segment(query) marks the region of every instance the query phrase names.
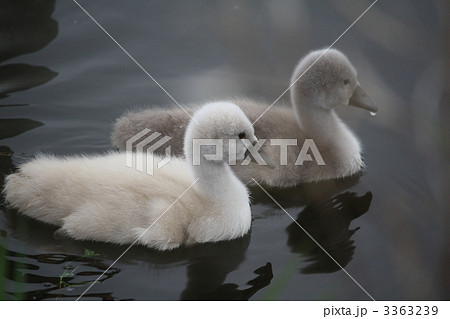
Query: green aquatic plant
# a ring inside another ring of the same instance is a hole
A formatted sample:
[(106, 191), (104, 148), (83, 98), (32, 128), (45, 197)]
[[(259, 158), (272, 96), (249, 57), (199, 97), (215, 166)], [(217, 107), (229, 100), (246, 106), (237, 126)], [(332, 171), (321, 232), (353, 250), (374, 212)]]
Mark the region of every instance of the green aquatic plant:
[(101, 256), (102, 255), (91, 250), (85, 248), (83, 256), (80, 258), (91, 257)]
[(59, 280), (58, 289), (69, 287), (81, 287), (85, 285), (91, 283), (89, 282), (83, 282), (75, 284), (73, 284), (67, 281), (66, 282), (67, 278), (72, 278), (72, 279), (76, 276), (75, 271), (80, 267), (73, 267), (72, 264), (74, 262), (80, 260), (84, 258), (88, 258), (101, 256), (102, 255), (91, 250), (85, 248), (84, 251), (83, 255), (69, 262), (63, 267), (64, 269), (63, 273), (59, 276)]
[(75, 267), (77, 268), (69, 269), (64, 269), (64, 271), (59, 277), (59, 283), (58, 287), (59, 289), (64, 287), (81, 286), (78, 284), (71, 284), (65, 281), (65, 278), (71, 277), (75, 277), (75, 273), (74, 272), (80, 267)]

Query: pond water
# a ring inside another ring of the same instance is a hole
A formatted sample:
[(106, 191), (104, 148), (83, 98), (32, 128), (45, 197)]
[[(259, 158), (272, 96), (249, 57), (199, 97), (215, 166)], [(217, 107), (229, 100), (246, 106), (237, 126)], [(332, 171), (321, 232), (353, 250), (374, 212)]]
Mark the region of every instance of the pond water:
[[(339, 110), (340, 116), (359, 136), (364, 146), (366, 169), (362, 175), (349, 179), (301, 186), (285, 190), (269, 190), (291, 216), (319, 242), (335, 260), (345, 267), (346, 273), (309, 238), (293, 220), (259, 189), (252, 189), (252, 231), (243, 238), (228, 242), (204, 245), (163, 253), (135, 246), (116, 262), (84, 296), (83, 300), (342, 300), (440, 299), (449, 299), (449, 193), (450, 189), (449, 146), (449, 78), (448, 15), (448, 4), (444, 1), (402, 1), (377, 2), (335, 45), (350, 57), (359, 72), (359, 80), (381, 109), (375, 118), (362, 110)], [(0, 1), (0, 171), (2, 178), (37, 152), (53, 153), (60, 155), (101, 153), (112, 149), (109, 138), (114, 120), (131, 107), (139, 105), (171, 105), (173, 101), (72, 1), (30, 1), (15, 2)], [(251, 96), (272, 102), (287, 88), (292, 70), (299, 58), (310, 50), (328, 46), (370, 5), (370, 1), (288, 1), (284, 2), (226, 1), (189, 3), (184, 1), (84, 1), (78, 1), (176, 100), (183, 104), (222, 99), (232, 96)], [(0, 204), (0, 300), (75, 300), (128, 247), (99, 243), (54, 239), (54, 228), (24, 217)]]

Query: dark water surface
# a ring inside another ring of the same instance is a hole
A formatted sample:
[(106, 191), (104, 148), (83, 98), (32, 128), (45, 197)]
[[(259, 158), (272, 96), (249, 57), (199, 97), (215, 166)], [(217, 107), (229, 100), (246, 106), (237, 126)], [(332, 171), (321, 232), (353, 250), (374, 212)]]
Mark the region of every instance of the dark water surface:
[[(381, 109), (375, 118), (360, 110), (340, 110), (341, 117), (353, 128), (364, 144), (367, 168), (362, 176), (342, 181), (335, 181), (270, 192), (286, 209), (372, 297), (378, 300), (401, 299), (449, 299), (449, 179), (449, 78), (448, 27), (448, 4), (444, 1), (403, 1), (379, 1), (335, 46), (346, 53), (359, 71), (359, 80)], [(287, 88), (292, 70), (298, 59), (310, 50), (330, 45), (371, 3), (364, 1), (218, 1), (214, 2), (158, 1), (84, 1), (79, 1), (121, 45), (181, 103), (191, 103), (234, 96), (257, 97), (272, 102)], [(113, 121), (129, 108), (138, 105), (172, 105), (171, 101), (73, 1), (0, 1), (0, 172), (2, 177), (38, 151), (59, 154), (96, 154), (112, 149), (109, 138)], [(251, 189), (254, 198), (252, 231), (246, 237), (237, 240), (162, 253), (135, 246), (111, 268), (85, 295), (84, 299), (125, 300), (231, 299), (241, 300), (369, 300), (369, 296), (280, 209), (261, 191)], [(52, 232), (56, 229), (24, 217), (2, 205), (0, 217), (0, 300), (74, 300), (125, 250), (125, 246), (55, 239)]]

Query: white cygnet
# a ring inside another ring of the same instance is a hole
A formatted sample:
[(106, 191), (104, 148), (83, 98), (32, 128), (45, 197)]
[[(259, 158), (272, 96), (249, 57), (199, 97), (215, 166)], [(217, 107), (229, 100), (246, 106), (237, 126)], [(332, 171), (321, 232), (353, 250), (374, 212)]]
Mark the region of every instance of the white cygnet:
[[(139, 237), (137, 243), (160, 250), (170, 250), (182, 245), (229, 240), (243, 236), (249, 231), (251, 220), (248, 189), (235, 175), (228, 164), (229, 158), (244, 159), (247, 149), (241, 139), (246, 138), (253, 143), (257, 142), (251, 122), (237, 105), (226, 102), (217, 102), (205, 105), (195, 112), (193, 121), (186, 128), (184, 145), (185, 159), (172, 157), (166, 165), (158, 169), (157, 164), (164, 158), (149, 154), (147, 161), (153, 160), (155, 172), (151, 175), (126, 166), (126, 153), (111, 153), (106, 155), (59, 158), (52, 156), (40, 155), (35, 159), (20, 166), (18, 172), (7, 176), (4, 192), (7, 202), (22, 213), (43, 222), (60, 226), (59, 232), (75, 239), (101, 241), (120, 244), (131, 243)], [(210, 147), (200, 147), (198, 165), (195, 163), (193, 143), (194, 139), (223, 139), (223, 157), (210, 159), (206, 154), (212, 151)], [(232, 155), (231, 140), (235, 145), (236, 152)]]

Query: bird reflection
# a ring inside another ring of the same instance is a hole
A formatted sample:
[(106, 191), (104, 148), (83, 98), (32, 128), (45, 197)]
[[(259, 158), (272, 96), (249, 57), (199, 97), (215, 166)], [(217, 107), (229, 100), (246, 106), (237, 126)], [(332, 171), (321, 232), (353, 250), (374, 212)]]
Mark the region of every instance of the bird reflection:
[(306, 207), (298, 216), (295, 222), (289, 225), (286, 229), (288, 236), (288, 245), (291, 249), (291, 251), (307, 257), (306, 261), (310, 263), (307, 266), (301, 269), (301, 273), (328, 273), (340, 270), (339, 266), (316, 244), (311, 239), (297, 224), (299, 224), (323, 247), (328, 254), (332, 256), (338, 264), (344, 267), (352, 260), (355, 248), (354, 241), (350, 239), (359, 228), (353, 229), (349, 229), (350, 223), (355, 219), (366, 213), (370, 206), (372, 198), (372, 193), (368, 192), (362, 196), (358, 196), (354, 193), (350, 192), (346, 192), (333, 197), (321, 204), (312, 204)]
[[(351, 176), (335, 179), (326, 180), (310, 183), (304, 183), (296, 186), (285, 188), (270, 188), (270, 193), (280, 204), (283, 208), (297, 207), (305, 205), (312, 202), (316, 202), (324, 198), (328, 198), (345, 190), (357, 184), (364, 172), (361, 171)], [(255, 202), (276, 208), (279, 206), (258, 186), (253, 186), (251, 189), (251, 197)]]
[[(255, 270), (257, 277), (247, 282), (249, 288), (240, 290), (238, 284), (232, 283), (224, 283), (228, 274), (237, 269), (244, 260), (250, 241), (251, 236), (247, 233), (244, 237), (228, 241), (201, 244), (190, 247), (186, 247), (166, 252), (161, 252), (138, 246), (131, 249), (120, 259), (120, 263), (126, 265), (142, 261), (157, 269), (173, 267), (181, 262), (187, 262), (187, 283), (179, 298), (183, 300), (247, 300), (261, 289), (269, 285), (273, 276), (270, 262)], [(122, 251), (113, 246), (92, 242), (86, 242), (84, 246), (95, 251), (100, 251), (111, 260), (117, 259)]]
[(257, 277), (247, 282), (250, 288), (239, 290), (239, 285), (232, 283), (228, 283), (224, 284), (225, 278), (231, 270), (237, 269), (238, 264), (244, 260), (239, 257), (239, 263), (236, 263), (236, 258), (233, 258), (233, 253), (231, 254), (224, 251), (215, 251), (214, 255), (204, 256), (197, 258), (193, 258), (187, 268), (188, 280), (187, 286), (181, 294), (180, 300), (248, 300), (257, 292), (261, 289), (269, 285), (273, 277), (271, 262), (253, 271), (257, 274)]
[[(201, 244), (190, 247), (183, 247), (172, 251), (162, 252), (153, 250), (140, 246), (136, 246), (129, 250), (119, 261), (125, 268), (127, 264), (135, 264), (139, 261), (143, 261), (153, 268), (170, 268), (182, 262), (187, 264), (187, 283), (179, 298), (183, 300), (247, 300), (259, 290), (269, 285), (272, 278), (272, 267), (269, 263), (255, 270), (257, 277), (247, 282), (251, 287), (247, 289), (240, 290), (238, 284), (230, 283), (224, 283), (228, 274), (237, 269), (241, 263), (245, 260), (246, 252), (250, 243), (251, 235), (250, 233), (243, 237), (228, 241)], [(83, 247), (96, 251), (100, 251), (111, 260), (118, 258), (123, 250), (111, 245), (95, 242), (85, 242)], [(68, 242), (75, 242), (69, 238)]]
[[(189, 284), (185, 291), (182, 293), (181, 300), (228, 300), (241, 301), (248, 300), (257, 292), (261, 289), (269, 285), (273, 277), (272, 268), (271, 263), (265, 263), (267, 264), (259, 268), (254, 271), (257, 275), (257, 277), (247, 282), (246, 284), (252, 286), (246, 289), (239, 290), (239, 285), (230, 283), (218, 285), (217, 286), (209, 287), (209, 290), (197, 289), (198, 287)], [(211, 272), (210, 270), (204, 268), (205, 265), (196, 268), (192, 263), (188, 269), (188, 275), (190, 279), (195, 278), (202, 278), (205, 283), (208, 281), (209, 277), (204, 275)], [(200, 273), (192, 274), (202, 269), (206, 271), (200, 277)]]

